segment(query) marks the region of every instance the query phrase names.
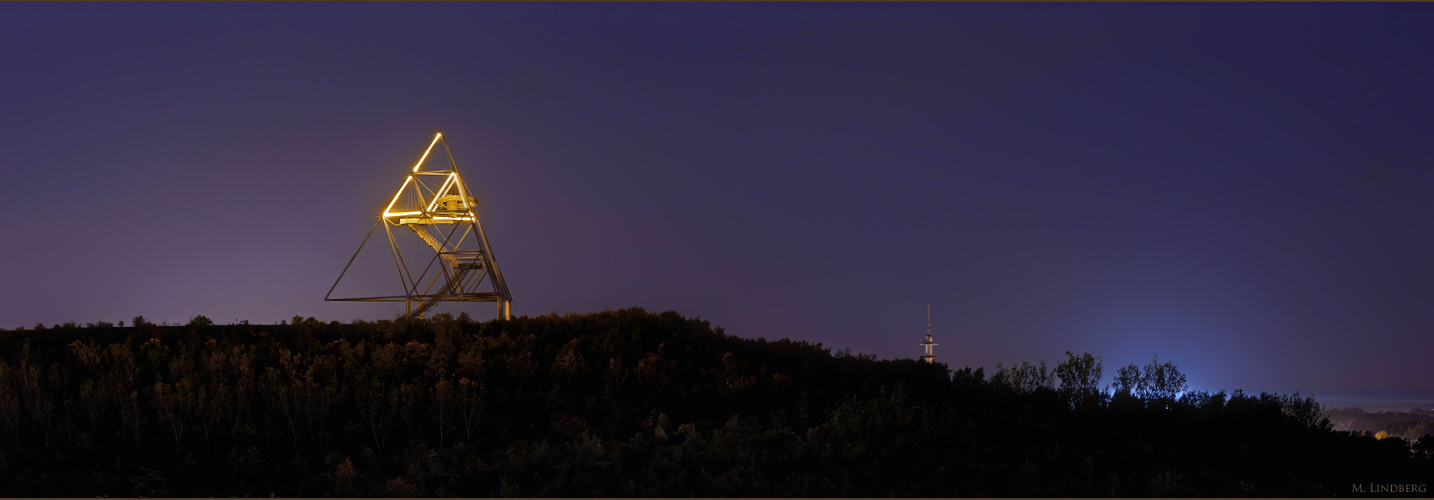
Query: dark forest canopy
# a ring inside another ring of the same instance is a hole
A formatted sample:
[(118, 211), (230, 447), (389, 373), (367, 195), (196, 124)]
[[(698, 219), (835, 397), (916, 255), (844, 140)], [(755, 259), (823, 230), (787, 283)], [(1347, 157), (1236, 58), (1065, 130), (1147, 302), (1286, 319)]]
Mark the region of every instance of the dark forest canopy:
[(698, 319), (635, 309), (481, 322), (441, 314), (431, 320), (328, 323), (299, 318), (287, 325), (215, 325), (200, 316), (186, 326), (100, 325), (0, 332), (0, 482), (7, 496), (913, 496), (1350, 496), (1352, 484), (1429, 484), (1434, 477), (1429, 443), (1335, 431), (1308, 397), (1182, 392), (1183, 377), (1170, 362), (1120, 368), (1114, 390), (1099, 389), (1100, 359), (1071, 353), (1053, 369), (1024, 362), (988, 377), (981, 371), (831, 351), (817, 342), (736, 338)]

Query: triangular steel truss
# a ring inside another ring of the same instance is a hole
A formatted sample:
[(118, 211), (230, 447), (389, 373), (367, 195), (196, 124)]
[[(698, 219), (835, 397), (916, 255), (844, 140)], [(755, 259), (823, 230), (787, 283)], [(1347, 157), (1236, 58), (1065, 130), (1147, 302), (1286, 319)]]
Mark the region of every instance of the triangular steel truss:
[[(419, 319), (440, 302), (496, 302), (498, 318), (510, 319), (512, 297), (504, 281), (475, 209), (479, 202), (471, 194), (458, 171), (443, 134), (440, 129), (406, 178), (325, 297), (327, 301), (405, 302), (407, 316)], [(384, 226), (405, 291), (404, 295), (365, 297), (331, 298), (333, 292), (380, 223)], [(402, 234), (410, 232), (433, 251), (432, 257), (417, 275), (412, 272), (399, 247), (396, 233)], [(441, 141), (448, 160), (448, 169), (424, 169), (433, 150)], [(486, 281), (489, 291), (479, 291)]]

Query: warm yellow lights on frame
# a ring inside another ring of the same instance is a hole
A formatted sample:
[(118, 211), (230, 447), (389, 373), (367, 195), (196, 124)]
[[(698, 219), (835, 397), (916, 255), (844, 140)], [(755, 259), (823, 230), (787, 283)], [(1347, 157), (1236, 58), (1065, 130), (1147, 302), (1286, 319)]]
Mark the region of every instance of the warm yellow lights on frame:
[[(389, 217), (401, 215), (416, 215), (422, 212), (410, 212), (392, 213), (390, 211), (401, 195), (403, 191), (414, 179), (412, 175), (409, 175), (404, 183), (396, 193), (390, 203), (385, 209), (383, 213), (384, 217)], [(412, 172), (416, 173), (426, 160), (427, 157), (437, 143), (442, 137), (442, 132), (437, 132), (418, 162), (413, 167)], [(450, 182), (454, 174), (450, 174)], [(428, 209), (432, 211), (432, 205)]]
[(445, 195), (451, 184), (453, 184), (456, 179), (456, 172), (450, 174), (443, 184), (435, 193), (434, 198), (426, 210), (431, 213), (441, 197)]
[[(414, 179), (412, 175), (409, 175), (404, 183), (396, 193), (388, 206), (384, 209), (384, 216), (388, 217), (401, 214), (391, 214), (390, 211), (401, 195), (403, 191)], [(418, 213), (417, 211), (412, 214)], [(407, 213), (403, 214), (407, 216)]]
[(413, 169), (412, 172), (417, 172), (433, 148), (442, 137), (442, 133), (438, 132), (422, 156)]
[(442, 133), (438, 132), (410, 174), (391, 200), (389, 204), (384, 210), (382, 215), (386, 218), (400, 216), (425, 215), (432, 213), (441, 198), (447, 195), (449, 191), (456, 187), (459, 193), (459, 198), (464, 207), (464, 211), (468, 213), (468, 217), (429, 217), (430, 220), (463, 221), (474, 221), (477, 215), (472, 212), (472, 206), (468, 201), (466, 189), (456, 171), (449, 172), (441, 186), (433, 193), (433, 197), (426, 209), (419, 211), (391, 212), (394, 206), (404, 191), (415, 180), (414, 176), (419, 170), (434, 147), (442, 137)]

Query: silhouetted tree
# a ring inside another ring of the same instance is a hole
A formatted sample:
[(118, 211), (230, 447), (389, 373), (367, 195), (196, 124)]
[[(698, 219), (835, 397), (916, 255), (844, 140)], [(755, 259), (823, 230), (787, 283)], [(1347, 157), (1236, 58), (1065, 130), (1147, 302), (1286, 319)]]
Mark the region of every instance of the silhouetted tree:
[(1323, 405), (1309, 397), (1301, 398), (1298, 391), (1293, 394), (1279, 396), (1280, 405), (1283, 413), (1293, 418), (1298, 422), (1308, 427), (1318, 428), (1322, 430), (1327, 430), (1331, 428), (1331, 424), (1325, 413)]
[(998, 386), (1004, 386), (1017, 393), (1026, 393), (1039, 389), (1054, 390), (1055, 378), (1055, 373), (1047, 369), (1045, 361), (1040, 360), (1038, 365), (1034, 365), (1023, 359), (1021, 364), (1007, 368), (998, 363), (996, 374), (992, 375), (991, 383)]
[(17, 387), (15, 369), (4, 360), (0, 358), (0, 419), (18, 444), (20, 437), (20, 416), (21, 404)]
[(1113, 380), (1113, 392), (1118, 395), (1133, 396), (1141, 395), (1145, 383), (1138, 366), (1133, 363), (1119, 369)]
[(465, 377), (458, 380), (457, 402), (463, 419), (465, 431), (465, 442), (472, 443), (472, 432), (475, 425), (480, 421), (485, 406), (486, 386), (474, 382)]
[(44, 438), (45, 446), (49, 448), (53, 430), (56, 407), (53, 394), (44, 387), (41, 368), (26, 358), (18, 368), (17, 372), (20, 390), (26, 411)]
[(1424, 459), (1434, 459), (1434, 435), (1429, 434), (1425, 434), (1412, 444), (1412, 449), (1417, 456)]
[(156, 408), (161, 421), (167, 423), (174, 439), (176, 452), (180, 452), (181, 439), (186, 429), (190, 415), (196, 406), (197, 392), (192, 385), (192, 381), (182, 380), (173, 384), (167, 384), (161, 381), (155, 383), (151, 390), (152, 405)]
[(1057, 365), (1055, 372), (1061, 383), (1061, 389), (1069, 395), (1072, 404), (1078, 404), (1089, 399), (1093, 400), (1100, 394), (1099, 385), (1103, 375), (1101, 358), (1090, 353), (1085, 353), (1078, 357), (1074, 355), (1069, 351), (1065, 351), (1067, 359)]
[(1138, 386), (1141, 397), (1163, 401), (1172, 401), (1176, 395), (1186, 389), (1186, 378), (1172, 362), (1159, 363), (1158, 356), (1153, 358), (1151, 363), (1145, 366)]

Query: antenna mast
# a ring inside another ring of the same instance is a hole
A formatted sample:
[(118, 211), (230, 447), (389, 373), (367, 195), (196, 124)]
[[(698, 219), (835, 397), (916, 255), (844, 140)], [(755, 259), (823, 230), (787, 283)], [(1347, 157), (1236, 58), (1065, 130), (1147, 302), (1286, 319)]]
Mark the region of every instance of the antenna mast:
[(934, 363), (934, 359), (937, 357), (934, 353), (934, 346), (939, 345), (933, 341), (931, 326), (930, 311), (930, 306), (928, 303), (927, 308), (927, 323), (925, 340), (919, 344), (923, 346), (925, 350), (925, 354), (921, 358), (921, 362), (926, 363)]

